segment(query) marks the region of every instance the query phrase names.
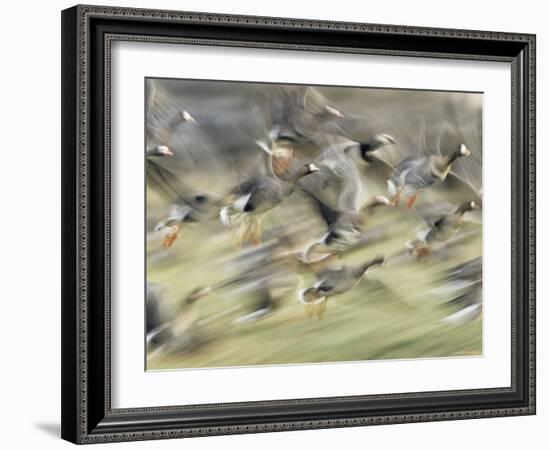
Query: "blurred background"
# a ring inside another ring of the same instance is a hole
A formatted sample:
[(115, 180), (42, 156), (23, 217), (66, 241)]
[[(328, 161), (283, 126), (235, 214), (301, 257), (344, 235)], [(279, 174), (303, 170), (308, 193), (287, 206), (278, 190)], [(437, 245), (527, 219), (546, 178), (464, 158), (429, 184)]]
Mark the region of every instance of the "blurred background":
[[(216, 367), (482, 355), (481, 251), (482, 247), (482, 94), (341, 87), (313, 87), (210, 81), (147, 79), (146, 83), (147, 201), (147, 325), (146, 336), (147, 370)], [(351, 242), (328, 248), (325, 241), (332, 228), (324, 215), (312, 181), (318, 174), (305, 175), (281, 202), (261, 214), (261, 230), (250, 239), (248, 216), (242, 212), (229, 226), (220, 219), (220, 211), (236, 199), (244, 182), (268, 177), (288, 183), (303, 164), (314, 163), (323, 173), (334, 164), (346, 164), (342, 182), (330, 187), (333, 194), (332, 212), (363, 213), (361, 207), (377, 196), (391, 199), (387, 181), (406, 157), (428, 167), (433, 157), (447, 157), (463, 145), (472, 153), (453, 162), (448, 178), (421, 191), (411, 208), (405, 202), (372, 211)], [(323, 315), (309, 311), (301, 296), (305, 290), (323, 281), (323, 271), (354, 267), (381, 255), (385, 264), (373, 266), (350, 290), (327, 298)], [(426, 236), (442, 218), (453, 216), (459, 207), (475, 201), (475, 209), (466, 213), (452, 232), (433, 240)], [(354, 181), (354, 206), (344, 201), (341, 194)], [(323, 250), (313, 258), (308, 251), (316, 245)], [(380, 135), (392, 138), (375, 146)], [(364, 158), (363, 149), (377, 147)]]

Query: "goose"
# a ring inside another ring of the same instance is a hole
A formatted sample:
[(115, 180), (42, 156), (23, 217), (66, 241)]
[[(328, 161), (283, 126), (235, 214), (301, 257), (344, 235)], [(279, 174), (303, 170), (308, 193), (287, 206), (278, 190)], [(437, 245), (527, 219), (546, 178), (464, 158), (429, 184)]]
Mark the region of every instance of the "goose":
[[(199, 335), (196, 330), (198, 319), (198, 313), (197, 309), (198, 301), (208, 296), (211, 292), (210, 286), (202, 286), (193, 289), (181, 300), (173, 313), (173, 317), (162, 321), (155, 329), (148, 333), (147, 340), (149, 351), (155, 348), (155, 353), (163, 352), (168, 353), (172, 353), (195, 350), (202, 342)], [(147, 311), (149, 315), (149, 306)]]
[(455, 266), (447, 272), (442, 286), (436, 289), (436, 292), (446, 297), (445, 306), (457, 308), (459, 310), (442, 319), (442, 323), (449, 325), (461, 325), (472, 321), (478, 317), (482, 311), (482, 258), (478, 257)]
[(160, 290), (158, 285), (148, 282), (146, 285), (146, 333), (147, 343), (151, 345), (156, 345), (166, 337), (166, 324), (162, 313), (161, 298)]
[(332, 105), (328, 101), (316, 88), (309, 86), (277, 86), (267, 97), (271, 127), (270, 136), (274, 141), (289, 140), (300, 142), (308, 141), (320, 133), (334, 132), (339, 134), (338, 120), (342, 119), (346, 116)]
[(184, 124), (195, 124), (196, 121), (187, 110), (181, 110), (169, 117), (162, 116), (157, 112), (152, 113), (148, 116), (147, 127), (147, 131), (151, 139), (161, 142), (171, 142), (174, 135), (178, 127)]
[(344, 118), (344, 114), (329, 104), (322, 94), (316, 88), (304, 86), (276, 86), (267, 95), (263, 94), (259, 101), (264, 104), (264, 112), (266, 120), (265, 138), (256, 141), (272, 155), (272, 163), (275, 174), (280, 175), (285, 173), (291, 168), (297, 148), (307, 147), (320, 135), (330, 134), (341, 135), (343, 131), (337, 122)]
[(372, 139), (368, 141), (363, 143), (359, 143), (359, 149), (361, 157), (366, 163), (372, 162), (376, 159), (371, 153), (383, 147), (397, 144), (397, 141), (393, 137), (388, 134), (384, 133), (380, 133), (375, 135)]
[(155, 231), (164, 235), (162, 246), (166, 249), (171, 248), (179, 235), (184, 223), (198, 222), (215, 219), (220, 200), (210, 195), (195, 192), (170, 170), (156, 161), (160, 158), (172, 157), (173, 153), (169, 147), (164, 145), (159, 145), (146, 150), (147, 178), (147, 184), (164, 198), (167, 202), (171, 204), (168, 215), (158, 222), (155, 226)]
[(146, 113), (146, 128), (149, 141), (160, 143), (170, 143), (176, 130), (180, 125), (189, 124), (195, 124), (197, 120), (186, 110), (181, 108), (173, 100), (169, 93), (155, 80), (147, 80), (146, 87), (147, 91), (146, 100), (146, 104), (147, 108)]
[(422, 190), (444, 181), (449, 173), (453, 162), (462, 157), (468, 156), (472, 153), (463, 143), (456, 150), (447, 155), (430, 155), (418, 157), (408, 157), (404, 159), (396, 165), (389, 179), (387, 180), (388, 192), (392, 198), (392, 202), (397, 205), (403, 195), (407, 197), (407, 208), (412, 208), (417, 199), (418, 193)]
[(146, 156), (147, 158), (156, 157), (173, 156), (174, 154), (167, 145), (158, 145), (146, 150)]
[(233, 324), (242, 324), (252, 322), (265, 317), (278, 310), (285, 295), (296, 288), (298, 279), (295, 269), (295, 261), (291, 249), (292, 241), (283, 228), (279, 227), (271, 233), (275, 238), (268, 239), (259, 246), (241, 250), (235, 258), (231, 260), (231, 265), (239, 268), (238, 275), (217, 285), (212, 289), (229, 288), (228, 295), (234, 295), (241, 299), (244, 293), (249, 300), (246, 307), (248, 311), (233, 320)]
[(357, 244), (362, 238), (367, 228), (370, 216), (380, 207), (389, 207), (393, 206), (389, 200), (383, 196), (373, 196), (357, 211), (336, 211), (332, 210), (320, 202), (316, 202), (321, 215), (327, 226), (327, 233), (320, 239), (307, 246), (303, 253), (303, 260), (310, 262), (316, 260), (322, 259), (331, 254), (345, 251)]
[(147, 185), (158, 193), (167, 200), (171, 201), (178, 197), (177, 188), (173, 184), (178, 180), (170, 171), (159, 164), (159, 161), (165, 158), (170, 158), (175, 155), (167, 145), (158, 145), (146, 150), (145, 154), (146, 158), (146, 163)]
[(460, 206), (452, 213), (443, 215), (433, 223), (433, 225), (429, 228), (425, 237), (425, 242), (430, 243), (436, 241), (445, 241), (449, 239), (460, 230), (464, 220), (464, 213), (479, 209), (480, 205), (474, 201), (470, 201)]
[(298, 182), (299, 186), (310, 195), (329, 208), (335, 211), (358, 211), (361, 194), (363, 187), (363, 181), (357, 165), (356, 159), (352, 157), (353, 153), (369, 152), (395, 142), (391, 136), (384, 134), (379, 134), (364, 143), (357, 142), (344, 138), (337, 139), (329, 136), (316, 139), (316, 145), (320, 153), (313, 161), (319, 168), (319, 172)]
[(385, 261), (385, 257), (379, 256), (365, 262), (365, 263), (355, 266), (350, 266), (344, 265), (340, 267), (327, 267), (320, 270), (317, 274), (317, 282), (311, 287), (300, 292), (299, 297), (300, 302), (306, 305), (308, 316), (316, 315), (319, 319), (323, 318), (327, 305), (328, 298), (346, 293), (355, 287), (363, 277), (369, 268), (378, 265), (382, 265)]
[(217, 208), (219, 208), (219, 200), (210, 195), (199, 193), (184, 196), (180, 196), (175, 203), (170, 206), (168, 215), (158, 222), (155, 226), (154, 231), (165, 235), (161, 246), (166, 249), (171, 248), (180, 234), (184, 224), (203, 222), (213, 220), (217, 217)]
[(230, 192), (227, 201), (228, 205), (221, 208), (219, 213), (222, 223), (228, 227), (244, 220), (252, 220), (252, 229), (248, 231), (252, 245), (259, 245), (261, 236), (261, 216), (279, 205), (293, 193), (298, 180), (319, 170), (315, 164), (309, 163), (302, 166), (284, 181), (275, 175), (265, 174), (256, 176), (234, 187)]
[(430, 253), (430, 245), (439, 242), (444, 242), (450, 239), (461, 229), (464, 222), (464, 214), (473, 211), (480, 209), (480, 205), (474, 201), (470, 201), (459, 206), (454, 212), (441, 214), (428, 228), (422, 229), (417, 233), (417, 237), (411, 241), (406, 242), (406, 246), (414, 256), (428, 256)]

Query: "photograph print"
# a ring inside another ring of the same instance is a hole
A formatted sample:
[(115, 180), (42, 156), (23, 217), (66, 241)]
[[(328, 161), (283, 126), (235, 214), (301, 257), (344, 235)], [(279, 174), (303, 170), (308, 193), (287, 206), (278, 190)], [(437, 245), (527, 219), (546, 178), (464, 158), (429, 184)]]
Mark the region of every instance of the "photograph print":
[(478, 357), (483, 355), (482, 248), (482, 140), (483, 92), (463, 92), (179, 79), (145, 78), (146, 287), (145, 361), (147, 370), (186, 369), (432, 358)]

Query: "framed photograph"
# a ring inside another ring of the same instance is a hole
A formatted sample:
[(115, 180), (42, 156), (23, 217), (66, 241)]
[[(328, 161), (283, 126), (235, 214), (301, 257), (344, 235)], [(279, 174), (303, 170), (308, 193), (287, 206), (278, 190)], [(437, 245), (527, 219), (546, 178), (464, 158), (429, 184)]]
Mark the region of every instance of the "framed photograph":
[(76, 6), (62, 12), (62, 437), (78, 444), (535, 414), (535, 35), (90, 6)]

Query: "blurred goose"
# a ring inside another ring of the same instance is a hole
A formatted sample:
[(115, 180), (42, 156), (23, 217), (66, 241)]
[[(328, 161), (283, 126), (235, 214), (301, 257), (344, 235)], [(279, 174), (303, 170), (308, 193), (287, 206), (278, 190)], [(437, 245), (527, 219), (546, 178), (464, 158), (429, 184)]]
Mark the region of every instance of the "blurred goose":
[(441, 287), (436, 289), (437, 293), (445, 297), (445, 305), (451, 307), (458, 308), (458, 311), (444, 318), (441, 322), (451, 325), (461, 325), (472, 321), (480, 315), (482, 311), (482, 258), (479, 257), (453, 267), (448, 271)]
[(343, 266), (335, 268), (328, 267), (321, 270), (317, 275), (317, 282), (311, 287), (300, 292), (299, 297), (300, 302), (306, 305), (308, 316), (316, 315), (320, 319), (322, 319), (326, 309), (328, 297), (339, 295), (349, 291), (355, 287), (363, 277), (369, 268), (384, 263), (385, 258), (379, 256), (364, 263), (357, 266)]
[(276, 86), (267, 99), (271, 126), (270, 136), (274, 142), (285, 140), (289, 140), (301, 142), (310, 140), (319, 133), (338, 132), (337, 119), (344, 119), (344, 114), (328, 103), (327, 99), (315, 88), (310, 86)]
[(159, 286), (151, 283), (147, 283), (146, 288), (146, 337), (148, 345), (156, 345), (169, 336), (165, 319), (162, 313), (162, 308), (161, 295)]
[(457, 159), (471, 154), (470, 150), (462, 143), (455, 151), (446, 156), (438, 155), (432, 155), (417, 157), (408, 157), (401, 161), (395, 168), (387, 182), (388, 188), (388, 192), (392, 198), (393, 203), (398, 204), (401, 197), (404, 196), (409, 197), (407, 201), (407, 207), (411, 208), (414, 204), (417, 198), (418, 192), (445, 180), (449, 172), (454, 161)]
[(309, 177), (300, 180), (299, 186), (311, 196), (334, 211), (358, 211), (360, 198), (363, 190), (363, 182), (357, 166), (357, 159), (353, 157), (354, 151), (358, 154), (367, 154), (386, 145), (390, 145), (394, 140), (389, 135), (379, 134), (364, 143), (355, 142), (345, 138), (338, 138), (327, 136), (317, 138), (315, 144), (321, 153), (312, 161), (320, 168), (319, 172)]
[(192, 194), (184, 197), (180, 197), (170, 208), (168, 215), (156, 224), (155, 231), (165, 235), (162, 246), (167, 249), (171, 247), (178, 238), (184, 224), (189, 223), (193, 223), (204, 222), (208, 220), (213, 220), (217, 217), (217, 213), (219, 206), (219, 200), (205, 194)]
[(232, 323), (239, 324), (248, 323), (262, 318), (277, 310), (286, 294), (296, 289), (298, 283), (298, 279), (295, 269), (296, 263), (290, 248), (292, 241), (281, 226), (271, 232), (277, 238), (273, 239), (268, 238), (259, 246), (242, 249), (235, 258), (231, 260), (231, 265), (240, 268), (237, 275), (214, 286), (213, 289), (219, 289), (223, 288), (228, 291), (225, 297), (233, 295), (241, 300), (243, 296), (249, 300), (247, 307), (248, 311), (236, 318)]
[(332, 253), (345, 251), (359, 242), (364, 234), (366, 230), (369, 218), (373, 214), (375, 210), (382, 206), (391, 207), (391, 203), (386, 197), (380, 196), (374, 196), (369, 200), (357, 211), (336, 211), (332, 210), (320, 202), (317, 203), (321, 215), (327, 225), (328, 232), (319, 240), (309, 245), (305, 250), (303, 256), (305, 261), (312, 261), (321, 259)]
[(480, 209), (480, 205), (474, 201), (471, 201), (459, 206), (454, 212), (441, 214), (428, 228), (419, 230), (416, 239), (409, 241), (406, 245), (414, 256), (428, 256), (430, 252), (429, 246), (436, 242), (444, 242), (452, 238), (461, 228), (464, 222), (464, 214), (473, 211)]
[(227, 201), (229, 204), (220, 210), (220, 219), (224, 225), (229, 226), (242, 222), (243, 219), (247, 220), (252, 219), (252, 226), (248, 233), (251, 238), (251, 242), (255, 245), (259, 245), (261, 234), (261, 215), (273, 209), (279, 205), (288, 197), (293, 193), (297, 181), (302, 178), (319, 170), (312, 162), (304, 165), (291, 175), (284, 181), (275, 175), (272, 176), (268, 174), (258, 175), (234, 187), (229, 194)]
[(166, 145), (158, 145), (146, 151), (147, 177), (148, 186), (154, 190), (171, 204), (168, 215), (156, 224), (155, 231), (164, 234), (163, 247), (168, 248), (172, 246), (178, 237), (184, 223), (197, 222), (214, 219), (217, 215), (217, 210), (219, 206), (219, 200), (210, 195), (199, 193), (193, 193), (193, 190), (182, 181), (181, 177), (176, 176), (173, 172), (157, 162), (161, 158), (173, 157), (172, 151)]
[(470, 201), (462, 205), (455, 210), (454, 213), (445, 214), (435, 221), (431, 227), (428, 230), (424, 239), (427, 244), (435, 241), (445, 241), (449, 239), (460, 230), (464, 220), (464, 213), (479, 209), (481, 206), (474, 201)]
[(148, 80), (146, 86), (147, 93), (146, 100), (147, 109), (146, 114), (147, 118), (146, 123), (146, 127), (149, 141), (161, 143), (170, 143), (175, 131), (180, 125), (197, 123), (188, 111), (181, 109), (178, 105), (174, 103), (168, 92), (159, 87), (154, 80)]
[(172, 151), (170, 150), (168, 146), (164, 145), (158, 145), (154, 147), (146, 150), (146, 156), (147, 158), (156, 157), (173, 156), (174, 155)]
[(171, 201), (179, 196), (178, 195), (174, 187), (170, 185), (176, 180), (174, 175), (158, 163), (162, 159), (172, 157), (174, 154), (168, 146), (164, 145), (158, 145), (146, 150), (146, 163), (147, 185), (169, 201)]
[(371, 140), (364, 143), (360, 143), (359, 146), (360, 155), (365, 162), (369, 163), (374, 161), (376, 157), (374, 157), (371, 153), (383, 147), (397, 144), (396, 140), (391, 136), (385, 133), (381, 133), (374, 136)]
[[(263, 98), (266, 120), (266, 138), (257, 142), (272, 155), (272, 164), (275, 174), (283, 175), (291, 168), (297, 148), (309, 147), (317, 136), (327, 134), (341, 134), (342, 130), (335, 122), (345, 117), (342, 113), (328, 103), (318, 90), (312, 87), (302, 86), (277, 86), (267, 95), (263, 94)], [(311, 159), (308, 155), (306, 159)]]
[(198, 316), (197, 304), (199, 300), (209, 295), (211, 291), (210, 287), (196, 287), (180, 301), (170, 320), (165, 320), (152, 332), (148, 332), (147, 341), (150, 350), (156, 346), (155, 352), (173, 353), (185, 351), (192, 351), (199, 347), (204, 341), (197, 332)]

